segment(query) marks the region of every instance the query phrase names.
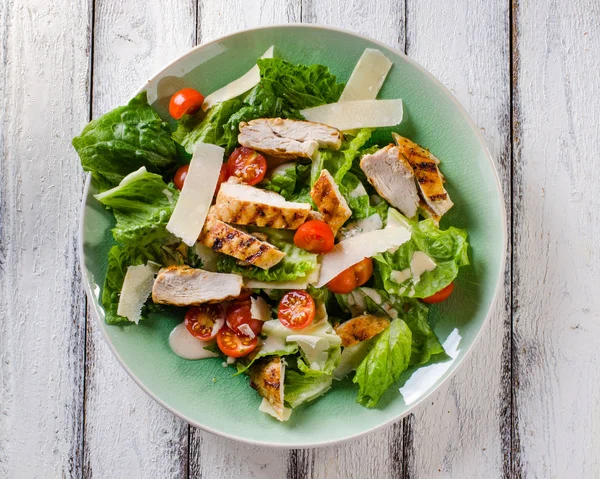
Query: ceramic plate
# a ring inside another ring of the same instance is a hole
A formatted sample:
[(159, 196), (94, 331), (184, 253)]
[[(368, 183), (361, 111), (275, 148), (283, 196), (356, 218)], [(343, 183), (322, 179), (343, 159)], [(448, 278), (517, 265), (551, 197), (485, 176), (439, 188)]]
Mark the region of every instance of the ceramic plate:
[(110, 232), (114, 219), (92, 196), (95, 190), (89, 179), (83, 198), (81, 234), (81, 249), (83, 278), (93, 313), (115, 356), (131, 376), (148, 394), (165, 407), (192, 424), (220, 435), (254, 444), (288, 447), (305, 447), (329, 444), (355, 437), (397, 420), (410, 412), (456, 370), (472, 347), (488, 316), (503, 273), (506, 233), (502, 194), (493, 162), (476, 127), (456, 100), (435, 78), (403, 54), (373, 40), (345, 31), (309, 25), (287, 25), (242, 31), (197, 47), (165, 68), (145, 85), (151, 103), (163, 118), (168, 119), (166, 107), (171, 94), (184, 86), (192, 86), (204, 92), (211, 92), (245, 73), (269, 46), (275, 45), (275, 56), (297, 63), (327, 65), (340, 80), (346, 81), (365, 48), (378, 48), (395, 63), (380, 94), (379, 98), (402, 98), (405, 106), (405, 119), (397, 131), (429, 149), (440, 159), (454, 207), (443, 220), (442, 226), (452, 225), (468, 229), (472, 266), (461, 269), (455, 290), (449, 301), (432, 308), (430, 318), (435, 331), (450, 357), (446, 361), (407, 371), (385, 395), (376, 409), (366, 409), (355, 402), (357, 388), (348, 380), (337, 383), (327, 395), (294, 411), (290, 422), (281, 423), (257, 410), (261, 399), (249, 385), (246, 376), (232, 377), (232, 368), (223, 368), (221, 359), (187, 361), (172, 354), (168, 344), (168, 336), (173, 327), (182, 320), (181, 316), (156, 315), (136, 326), (106, 326), (99, 297), (107, 266), (107, 252), (114, 243)]

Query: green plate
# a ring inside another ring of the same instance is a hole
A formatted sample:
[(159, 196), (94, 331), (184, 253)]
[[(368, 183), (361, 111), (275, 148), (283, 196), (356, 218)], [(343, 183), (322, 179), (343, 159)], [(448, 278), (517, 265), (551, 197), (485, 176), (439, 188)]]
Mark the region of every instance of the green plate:
[(378, 42), (346, 31), (310, 25), (287, 25), (242, 31), (197, 47), (165, 68), (145, 85), (150, 101), (164, 119), (168, 118), (166, 107), (171, 94), (185, 85), (210, 93), (245, 73), (271, 45), (275, 45), (275, 56), (294, 62), (306, 64), (320, 63), (326, 65), (342, 80), (346, 81), (365, 47), (379, 49), (394, 62), (379, 98), (402, 98), (405, 106), (405, 119), (398, 131), (431, 150), (441, 160), (449, 192), (456, 205), (443, 220), (443, 226), (452, 225), (467, 229), (470, 237), (472, 266), (461, 269), (452, 299), (433, 309), (431, 316), (435, 331), (450, 356), (446, 361), (407, 371), (398, 383), (387, 392), (377, 409), (367, 409), (355, 403), (356, 387), (349, 381), (338, 382), (326, 396), (295, 410), (289, 422), (281, 423), (257, 410), (261, 399), (244, 376), (232, 377), (232, 369), (223, 367), (220, 359), (188, 361), (173, 355), (168, 344), (169, 331), (183, 319), (177, 316), (155, 316), (137, 326), (106, 326), (99, 297), (107, 266), (107, 253), (113, 242), (111, 235), (112, 217), (92, 196), (95, 192), (89, 178), (84, 192), (81, 225), (81, 260), (84, 284), (98, 325), (116, 357), (133, 379), (155, 400), (191, 424), (220, 435), (254, 444), (288, 447), (310, 447), (344, 441), (398, 420), (410, 412), (456, 370), (474, 344), (490, 312), (503, 273), (506, 239), (505, 214), (499, 180), (491, 157), (477, 129), (455, 98), (431, 75), (403, 54)]

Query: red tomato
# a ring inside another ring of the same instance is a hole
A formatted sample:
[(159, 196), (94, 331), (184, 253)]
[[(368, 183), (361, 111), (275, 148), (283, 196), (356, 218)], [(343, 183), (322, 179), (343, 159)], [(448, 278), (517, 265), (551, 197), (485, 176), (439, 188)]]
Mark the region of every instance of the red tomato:
[(177, 189), (181, 191), (188, 173), (189, 167), (189, 163), (188, 165), (184, 165), (179, 168), (176, 172), (174, 176), (173, 181)]
[(365, 258), (365, 259), (345, 270), (337, 276), (327, 283), (327, 287), (331, 292), (339, 294), (347, 294), (354, 290), (355, 288), (364, 284), (369, 280), (373, 272), (373, 263), (371, 258)]
[(204, 305), (190, 307), (185, 316), (184, 322), (187, 329), (192, 335), (201, 340), (208, 340), (214, 338), (225, 323), (225, 316), (223, 308), (218, 304), (208, 304)]
[(263, 180), (267, 171), (267, 164), (265, 158), (256, 151), (246, 147), (238, 147), (231, 155), (227, 162), (227, 173), (229, 177), (233, 176), (239, 179), (243, 182), (250, 185), (254, 185)]
[(315, 316), (315, 304), (313, 299), (307, 292), (300, 290), (290, 291), (284, 295), (279, 304), (278, 314), (278, 318), (281, 323), (288, 328), (293, 329), (303, 329), (312, 323)]
[(298, 247), (312, 253), (319, 254), (326, 253), (332, 250), (334, 246), (334, 235), (332, 229), (327, 223), (319, 220), (310, 220), (300, 226), (297, 230), (294, 236), (294, 244)]
[(204, 100), (204, 96), (196, 90), (191, 88), (184, 88), (173, 95), (170, 100), (169, 109), (170, 114), (175, 120), (179, 120), (184, 114), (193, 114), (199, 110)]
[(237, 301), (231, 304), (227, 309), (226, 320), (227, 326), (237, 334), (242, 335), (247, 335), (244, 331), (245, 328), (239, 329), (244, 324), (250, 327), (254, 335), (258, 335), (262, 331), (263, 323), (262, 321), (252, 318), (251, 313), (251, 304), (249, 300), (243, 300), (241, 301)]
[(220, 188), (222, 183), (226, 181), (228, 177), (226, 164), (222, 164), (220, 172), (218, 179), (215, 191), (215, 195), (218, 194)]
[(258, 343), (258, 337), (250, 338), (246, 336), (239, 335), (226, 326), (221, 329), (217, 335), (217, 345), (222, 352), (228, 356), (238, 358), (250, 353), (255, 349)]
[(431, 304), (439, 303), (447, 299), (453, 291), (454, 287), (454, 282), (451, 282), (449, 285), (437, 292), (433, 295), (429, 297), (421, 299), (426, 303)]

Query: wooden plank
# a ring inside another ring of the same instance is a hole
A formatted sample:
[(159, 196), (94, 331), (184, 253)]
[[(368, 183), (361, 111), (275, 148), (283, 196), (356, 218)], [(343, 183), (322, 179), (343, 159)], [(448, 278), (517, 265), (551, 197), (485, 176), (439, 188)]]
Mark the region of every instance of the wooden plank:
[[(412, 448), (408, 469), (411, 476), (422, 477), (497, 477), (503, 473), (504, 455), (510, 447), (510, 273), (507, 270), (497, 306), (479, 341), (461, 369), (429, 401), (415, 412)], [(507, 210), (510, 215), (510, 134), (509, 3), (503, 0), (448, 2), (408, 0), (407, 5), (407, 54), (421, 64), (445, 84), (463, 105), (481, 130), (498, 168), (503, 185)]]
[(600, 182), (598, 125), (600, 117), (600, 99), (598, 95), (598, 70), (600, 66), (600, 4), (594, 0), (576, 0), (571, 2), (517, 2), (513, 16), (515, 21), (514, 53), (515, 63), (514, 144), (514, 269), (515, 398), (518, 414), (514, 422), (521, 448), (519, 459), (523, 474), (530, 477), (597, 477), (600, 470), (600, 377), (598, 370), (600, 323), (600, 257), (598, 248), (600, 199), (597, 188)]
[[(288, 453), (279, 449), (258, 447), (253, 447), (208, 433), (196, 428), (190, 428), (189, 477), (235, 479), (240, 478), (285, 477)], [(300, 0), (266, 0), (261, 1), (231, 0), (224, 2), (216, 2), (208, 0), (200, 0), (198, 4), (198, 23), (197, 38), (202, 42), (242, 29), (271, 24), (298, 22), (300, 17)]]
[[(84, 472), (86, 477), (166, 478), (187, 476), (187, 455), (188, 425), (150, 399), (128, 376), (113, 356), (100, 333), (94, 320), (90, 315), (87, 327), (87, 346), (85, 420), (85, 457)], [(138, 88), (164, 65), (192, 47), (195, 40), (195, 2), (177, 0), (116, 2), (97, 0), (95, 6), (93, 68), (93, 97), (92, 112), (95, 117), (127, 101)]]
[(63, 1), (55, 0), (23, 0), (19, 2), (3, 1), (0, 7), (0, 149), (0, 477), (80, 477), (82, 461), (80, 450), (82, 436), (85, 297), (81, 284), (77, 254), (78, 218), (83, 176), (76, 157), (68, 141), (88, 115), (87, 84), (88, 80), (89, 4), (88, 0), (73, 0), (66, 9)]

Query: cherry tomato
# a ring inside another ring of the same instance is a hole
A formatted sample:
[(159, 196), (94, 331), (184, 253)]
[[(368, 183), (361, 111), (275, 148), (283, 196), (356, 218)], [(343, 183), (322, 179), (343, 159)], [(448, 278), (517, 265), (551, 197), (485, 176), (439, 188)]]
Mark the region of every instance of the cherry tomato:
[(227, 172), (227, 168), (226, 164), (223, 164), (220, 171), (215, 191), (215, 196), (219, 192), (221, 185), (223, 182), (227, 181), (228, 176)]
[(267, 164), (265, 158), (257, 152), (247, 147), (238, 147), (231, 155), (227, 162), (227, 173), (229, 177), (233, 176), (239, 179), (243, 182), (249, 185), (254, 185), (263, 180), (267, 171)]
[(184, 114), (193, 114), (199, 110), (204, 100), (204, 96), (196, 90), (191, 88), (184, 88), (174, 94), (171, 98), (169, 106), (169, 113), (175, 120), (179, 120)]
[(249, 300), (244, 300), (240, 301), (237, 301), (233, 303), (227, 308), (226, 321), (227, 326), (237, 334), (242, 335), (247, 335), (244, 331), (245, 327), (240, 330), (240, 326), (247, 325), (252, 331), (254, 335), (258, 335), (262, 331), (263, 323), (262, 321), (252, 318), (251, 313), (251, 304)]
[(228, 356), (238, 358), (248, 354), (254, 350), (258, 343), (258, 337), (250, 338), (247, 336), (239, 335), (226, 326), (221, 329), (217, 335), (217, 345), (222, 352)]
[(454, 282), (451, 282), (449, 285), (437, 292), (433, 295), (429, 297), (421, 299), (422, 301), (429, 304), (433, 304), (441, 302), (447, 299), (453, 291), (454, 287)]
[(242, 300), (246, 300), (250, 298), (252, 294), (252, 290), (248, 288), (243, 287), (239, 295), (236, 299), (241, 301)]
[(214, 338), (225, 323), (225, 314), (223, 308), (218, 304), (206, 304), (204, 305), (190, 307), (185, 316), (184, 322), (187, 329), (192, 335), (201, 340), (208, 340)]
[(337, 276), (327, 283), (327, 287), (331, 292), (339, 294), (346, 294), (351, 292), (357, 287), (361, 286), (369, 280), (373, 272), (373, 263), (371, 258), (365, 258), (365, 259), (345, 270)]
[(176, 172), (174, 176), (173, 181), (177, 189), (181, 191), (188, 173), (189, 167), (189, 163), (188, 165), (184, 165), (179, 168)]
[(332, 250), (334, 246), (334, 235), (330, 226), (325, 222), (318, 220), (310, 220), (300, 226), (297, 230), (294, 236), (294, 245), (311, 253), (319, 254), (326, 253)]
[(279, 304), (278, 313), (278, 320), (286, 327), (292, 329), (303, 329), (313, 322), (315, 315), (315, 304), (313, 299), (307, 292), (300, 290), (290, 291), (284, 295)]

